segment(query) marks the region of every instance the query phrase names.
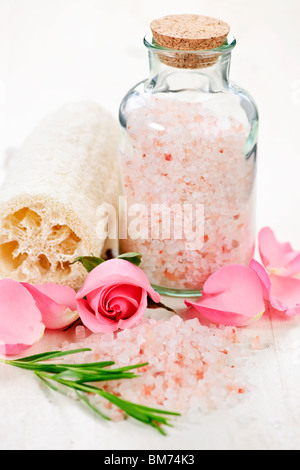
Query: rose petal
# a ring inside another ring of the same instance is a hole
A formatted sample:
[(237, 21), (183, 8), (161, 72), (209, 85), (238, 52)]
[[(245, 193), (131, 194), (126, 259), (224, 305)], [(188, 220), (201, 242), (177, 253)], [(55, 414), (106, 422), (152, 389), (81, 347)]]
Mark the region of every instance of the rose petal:
[(139, 301), (141, 297), (142, 291), (143, 290), (139, 287), (131, 285), (125, 285), (114, 286), (107, 294), (106, 302), (110, 302), (116, 297), (122, 297), (126, 299), (137, 307), (138, 307)]
[(118, 330), (119, 328), (117, 322), (108, 318), (104, 316), (97, 318), (93, 310), (89, 306), (88, 302), (84, 299), (79, 299), (77, 302), (77, 307), (80, 318), (82, 322), (88, 329), (94, 333), (110, 333)]
[(33, 298), (24, 286), (17, 282), (9, 279), (2, 279), (0, 283), (0, 354), (13, 355), (18, 354), (40, 340), (44, 333), (45, 327), (43, 323), (41, 314)]
[[(101, 315), (106, 315), (105, 301), (105, 297), (107, 294), (107, 290), (106, 288), (102, 286), (97, 290), (91, 292), (91, 293), (87, 294), (86, 298), (88, 302), (89, 307), (94, 311), (96, 316)], [(115, 286), (111, 286), (107, 289), (111, 289)]]
[(249, 266), (257, 275), (261, 281), (262, 283), (264, 299), (266, 300), (270, 300), (271, 281), (267, 272), (263, 266), (260, 263), (253, 259), (250, 263)]
[(153, 301), (157, 303), (160, 302), (160, 295), (152, 288), (148, 278), (144, 272), (138, 267), (132, 263), (125, 260), (117, 259), (113, 259), (105, 262), (98, 266), (89, 273), (82, 287), (77, 294), (76, 298), (79, 299), (83, 298), (93, 291), (103, 286), (112, 285), (123, 285), (127, 284), (140, 287), (148, 292)]
[(139, 304), (135, 305), (134, 304), (134, 303), (124, 297), (116, 297), (109, 303), (108, 307), (115, 316), (115, 317), (118, 321), (121, 319), (127, 319), (135, 314), (138, 308), (139, 308)]
[(142, 319), (146, 310), (147, 306), (147, 293), (144, 289), (142, 292), (142, 296), (140, 300), (139, 307), (137, 310), (134, 315), (130, 316), (130, 318), (126, 319), (121, 319), (118, 323), (119, 330), (120, 329), (125, 329), (132, 328), (138, 321)]
[(271, 284), (270, 297), (270, 302), (273, 307), (278, 310), (284, 312), (289, 316), (294, 316), (300, 313), (300, 280), (291, 277), (281, 276), (276, 275), (272, 274), (270, 277)]
[(143, 290), (139, 287), (134, 286), (130, 285), (124, 285), (120, 286), (117, 286), (113, 289), (110, 290), (106, 297), (106, 309), (116, 309), (117, 306), (119, 306), (120, 314), (119, 319), (127, 319), (135, 313), (139, 307)]
[[(147, 292), (134, 286), (123, 285), (121, 286), (115, 286), (106, 290), (103, 287), (98, 293), (95, 291), (87, 296), (87, 300), (81, 299), (77, 300), (77, 306), (79, 315), (84, 325), (94, 333), (103, 333), (114, 332), (120, 329), (130, 328), (136, 324), (143, 316), (147, 307)], [(106, 300), (110, 302), (114, 301), (125, 302), (125, 304), (119, 306), (122, 311), (118, 316), (120, 318), (116, 321), (116, 314), (114, 311), (110, 316), (106, 309), (102, 314), (95, 315), (95, 312), (88, 299), (92, 295), (92, 304), (94, 307), (96, 300), (106, 295)], [(129, 305), (132, 310), (128, 311), (128, 303)], [(136, 295), (136, 299), (130, 296)], [(121, 299), (121, 293), (123, 297)]]
[(269, 301), (272, 307), (277, 310), (285, 313), (289, 316), (294, 316), (300, 313), (300, 280), (290, 277), (284, 276), (280, 276), (273, 274), (268, 275), (268, 274), (261, 264), (254, 260), (252, 260), (249, 266), (252, 269), (256, 272), (262, 283), (264, 292), (264, 298)]
[(258, 239), (260, 255), (264, 266), (270, 271), (275, 274), (287, 276), (292, 276), (300, 271), (300, 252), (294, 251), (290, 243), (282, 243), (277, 240), (273, 232), (270, 228), (266, 227), (260, 231)]
[(88, 275), (83, 286), (79, 291), (76, 297), (78, 306), (78, 312), (83, 323), (93, 332), (99, 332), (116, 331), (121, 328), (129, 328), (137, 322), (144, 314), (147, 307), (147, 296), (149, 295), (156, 304), (160, 301), (160, 295), (154, 291), (145, 273), (137, 266), (125, 260), (117, 259), (113, 259), (103, 263), (91, 271)]
[(58, 304), (65, 306), (74, 311), (76, 310), (76, 294), (75, 290), (69, 287), (58, 284), (52, 284), (38, 284), (34, 285), (38, 290), (47, 296)]
[(237, 265), (231, 265), (222, 268), (210, 277), (206, 282), (203, 289), (203, 295), (196, 303), (186, 300), (185, 302), (188, 307), (193, 307), (212, 322), (230, 326), (243, 326), (261, 317), (265, 310), (265, 305), (263, 297), (263, 288), (260, 280), (254, 271), (247, 266)]
[(32, 285), (25, 283), (21, 283), (30, 293), (33, 297), (41, 313), (44, 325), (48, 329), (61, 329), (65, 328), (74, 322), (78, 317), (76, 302), (76, 292), (72, 289), (68, 287), (56, 284)]
[(141, 296), (142, 289), (140, 287), (134, 286), (127, 284), (123, 284), (125, 285), (117, 286), (113, 285), (100, 288), (92, 292), (86, 296), (89, 305), (98, 317), (98, 314), (103, 315), (110, 317), (112, 315), (110, 311), (109, 313), (108, 303), (112, 301), (113, 297), (121, 297), (127, 299), (131, 303), (138, 307)]

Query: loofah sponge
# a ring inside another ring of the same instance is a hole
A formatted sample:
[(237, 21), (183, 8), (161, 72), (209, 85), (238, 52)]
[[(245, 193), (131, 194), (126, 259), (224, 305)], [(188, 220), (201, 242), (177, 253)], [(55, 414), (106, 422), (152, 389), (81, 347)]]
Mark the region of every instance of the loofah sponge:
[(99, 205), (104, 202), (117, 205), (118, 178), (117, 161), (118, 131), (115, 121), (105, 110), (94, 103), (71, 103), (45, 118), (27, 140), (10, 169), (0, 193), (0, 277), (35, 283), (59, 283), (78, 289), (86, 276), (86, 272), (80, 263), (70, 264), (77, 256), (90, 255), (100, 256), (105, 243), (105, 235), (99, 227), (97, 217)]

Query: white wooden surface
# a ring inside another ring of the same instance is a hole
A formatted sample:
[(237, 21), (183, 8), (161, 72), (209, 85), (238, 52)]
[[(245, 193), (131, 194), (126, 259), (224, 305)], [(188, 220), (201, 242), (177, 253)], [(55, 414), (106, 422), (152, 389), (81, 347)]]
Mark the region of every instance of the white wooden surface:
[[(147, 75), (147, 56), (142, 44), (142, 38), (152, 18), (176, 12), (193, 12), (220, 17), (229, 22), (238, 40), (238, 46), (233, 55), (232, 77), (251, 92), (258, 103), (261, 117), (259, 159), (257, 226), (271, 225), (281, 240), (289, 240), (300, 249), (299, 205), (300, 201), (299, 179), (300, 71), (299, 55), (300, 37), (298, 22), (300, 7), (298, 0), (273, 1), (265, 0), (212, 0), (206, 3), (193, 0), (179, 1), (112, 0), (108, 3), (102, 0), (0, 0), (0, 150), (3, 163), (8, 149), (18, 147), (43, 115), (67, 101), (81, 99), (90, 99), (100, 102), (117, 116), (119, 102), (130, 87)], [(209, 412), (197, 425), (184, 422), (169, 432), (169, 437), (164, 438), (134, 423), (102, 424), (88, 412), (62, 396), (57, 396), (44, 389), (29, 373), (0, 366), (0, 449), (295, 449), (300, 450), (300, 317), (289, 320), (271, 318), (267, 315), (258, 323), (247, 329), (247, 333), (261, 338), (264, 349), (250, 353), (245, 371), (252, 386), (251, 392), (244, 396), (239, 405), (228, 410)], [(49, 333), (33, 351), (60, 344), (62, 337)], [(175, 307), (182, 308), (181, 302), (172, 300)]]
[[(0, 449), (34, 449), (135, 450), (139, 449), (156, 450), (221, 450), (254, 450), (300, 449), (300, 436), (299, 421), (300, 417), (299, 380), (300, 356), (300, 320), (296, 319), (286, 322), (276, 321), (268, 316), (244, 332), (250, 336), (260, 336), (263, 349), (256, 351), (249, 350), (249, 356), (243, 368), (250, 386), (250, 391), (243, 395), (239, 404), (225, 410), (215, 410), (208, 413), (197, 423), (191, 423), (184, 419), (168, 432), (168, 437), (162, 437), (152, 430), (131, 421), (119, 423), (103, 423), (85, 408), (66, 397), (52, 392), (44, 387), (28, 372), (4, 366), (0, 366), (0, 397), (1, 409), (0, 432)], [(66, 339), (65, 334), (57, 335), (47, 334), (43, 340), (29, 352), (34, 353), (58, 346)]]

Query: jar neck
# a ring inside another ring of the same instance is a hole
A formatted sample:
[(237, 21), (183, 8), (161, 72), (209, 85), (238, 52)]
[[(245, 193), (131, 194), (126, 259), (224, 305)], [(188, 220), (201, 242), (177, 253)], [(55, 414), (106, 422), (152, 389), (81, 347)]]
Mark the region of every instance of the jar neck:
[(216, 92), (228, 87), (231, 61), (231, 51), (213, 56), (208, 54), (202, 55), (198, 53), (186, 53), (180, 57), (171, 57), (161, 52), (149, 50), (149, 56), (150, 76), (149, 87), (159, 92), (167, 89), (169, 92), (183, 90), (196, 90), (206, 92)]

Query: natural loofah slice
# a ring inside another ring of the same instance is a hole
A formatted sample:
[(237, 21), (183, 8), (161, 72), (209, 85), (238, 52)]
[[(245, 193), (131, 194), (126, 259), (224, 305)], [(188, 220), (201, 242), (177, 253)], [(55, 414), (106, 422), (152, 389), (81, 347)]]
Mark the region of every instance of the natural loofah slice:
[(0, 194), (0, 277), (35, 283), (59, 283), (78, 289), (86, 276), (86, 271), (80, 263), (70, 264), (76, 257), (91, 254), (99, 256), (105, 244), (105, 234), (98, 223), (98, 208), (101, 203), (107, 202), (117, 207), (117, 157), (118, 133), (115, 121), (105, 110), (93, 103), (75, 103), (65, 105), (62, 109), (45, 118), (27, 140), (9, 171)]

